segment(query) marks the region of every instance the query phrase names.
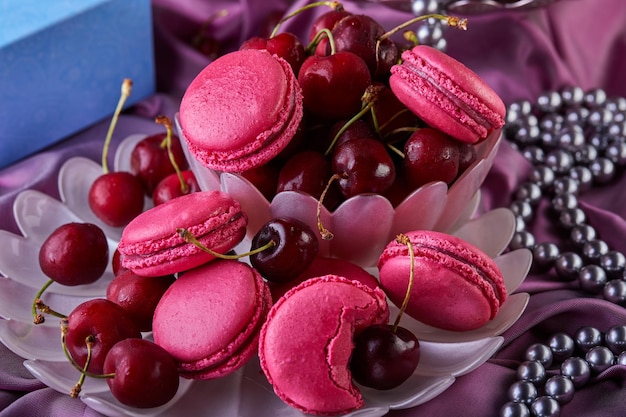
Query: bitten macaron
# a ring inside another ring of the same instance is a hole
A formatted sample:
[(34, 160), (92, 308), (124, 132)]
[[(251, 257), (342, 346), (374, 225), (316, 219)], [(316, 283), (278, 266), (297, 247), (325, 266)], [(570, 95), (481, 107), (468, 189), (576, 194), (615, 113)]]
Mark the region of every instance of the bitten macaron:
[(259, 333), (272, 304), (269, 289), (258, 272), (245, 263), (234, 260), (219, 259), (184, 273), (165, 291), (154, 312), (152, 329), (155, 342), (171, 354), (177, 364), (181, 376), (191, 379), (212, 379), (228, 375), (243, 366), (257, 353)]
[(247, 216), (242, 210), (240, 204), (227, 193), (219, 191), (200, 191), (181, 196), (147, 210), (135, 218), (124, 229), (117, 249), (122, 255), (122, 265), (139, 275), (148, 276), (159, 276), (173, 274), (196, 267), (215, 258), (212, 254), (206, 252), (196, 245), (187, 241), (177, 230), (186, 229), (202, 244), (217, 253), (226, 253), (242, 241), (245, 236), (247, 224)]
[(182, 133), (191, 154), (204, 165), (213, 170), (231, 172), (242, 172), (266, 163), (286, 147), (298, 130), (303, 116), (303, 104), (302, 91), (296, 77), (287, 61), (264, 50), (249, 49), (232, 52), (220, 57), (203, 69), (189, 85), (181, 101), (179, 116)]
[(318, 415), (340, 415), (359, 409), (364, 405), (361, 393), (352, 381), (349, 365), (349, 359), (354, 348), (353, 336), (370, 325), (388, 323), (389, 312), (385, 294), (380, 288), (373, 288), (358, 282), (334, 274), (308, 279), (290, 290), (274, 304), (262, 329), (259, 344), (259, 355), (261, 367), (278, 397), (291, 406), (303, 412)]
[[(507, 292), (502, 274), (495, 262), (477, 247), (462, 239), (445, 233), (424, 230), (406, 233), (414, 251), (414, 281), (405, 313), (424, 324), (451, 331), (467, 331), (479, 328), (495, 317), (507, 297)], [(383, 251), (378, 262), (380, 284), (394, 304), (400, 307), (407, 291), (411, 269), (411, 258), (408, 245), (396, 240), (389, 243)]]
[(475, 143), (487, 137), (490, 132), (503, 126), (506, 109), (502, 100), (498, 95), (480, 76), (463, 64), (445, 53), (427, 45), (419, 45), (402, 53), (402, 62), (393, 66), (391, 70), (390, 87), (399, 100), (427, 124), (463, 142)]

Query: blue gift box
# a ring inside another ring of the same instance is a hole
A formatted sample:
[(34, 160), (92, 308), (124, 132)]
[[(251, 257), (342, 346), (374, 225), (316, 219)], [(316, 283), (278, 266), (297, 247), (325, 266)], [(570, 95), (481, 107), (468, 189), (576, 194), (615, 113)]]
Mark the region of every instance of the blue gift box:
[(110, 116), (114, 111), (120, 96), (121, 85), (124, 78), (132, 78), (133, 88), (127, 106), (154, 93), (155, 78), (150, 0), (0, 0), (0, 168), (71, 135), (78, 131)]

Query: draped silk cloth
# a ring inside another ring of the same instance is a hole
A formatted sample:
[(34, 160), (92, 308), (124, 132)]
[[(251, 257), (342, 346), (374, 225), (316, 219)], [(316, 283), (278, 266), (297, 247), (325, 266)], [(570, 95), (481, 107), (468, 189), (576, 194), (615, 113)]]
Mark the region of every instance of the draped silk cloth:
[[(481, 75), (501, 96), (507, 104), (519, 99), (533, 100), (544, 91), (569, 86), (579, 86), (585, 89), (602, 88), (610, 95), (626, 96), (626, 3), (622, 0), (562, 0), (540, 8), (521, 12), (509, 11), (469, 17), (467, 33), (447, 28), (448, 52)], [(444, 393), (427, 403), (412, 409), (389, 412), (390, 417), (444, 416), (485, 417), (498, 415), (498, 410), (507, 400), (507, 389), (515, 379), (515, 370), (523, 358), (525, 349), (534, 342), (543, 342), (556, 331), (574, 332), (582, 326), (593, 326), (604, 332), (616, 324), (626, 324), (626, 311), (621, 307), (580, 291), (576, 283), (558, 281), (553, 273), (532, 271), (519, 290), (531, 293), (529, 305), (520, 320), (504, 334), (504, 346), (494, 357), (471, 373), (461, 377)], [(229, 1), (221, 0), (153, 0), (155, 49), (158, 93), (123, 114), (114, 135), (112, 147), (128, 135), (140, 132), (149, 134), (163, 129), (152, 121), (157, 114), (174, 115), (182, 93), (191, 80), (210, 60), (188, 46), (192, 35), (208, 17), (222, 10), (228, 10), (227, 16), (215, 18), (208, 31), (218, 41), (221, 53), (236, 49), (249, 36), (266, 33), (278, 15), (302, 6), (306, 1), (252, 0)], [(98, 160), (109, 121), (103, 121), (64, 141), (0, 171), (0, 228), (18, 233), (11, 212), (15, 196), (25, 188), (37, 189), (58, 198), (57, 170), (68, 157), (79, 155)], [(33, 378), (21, 364), (23, 360), (0, 345), (0, 417), (55, 417), (100, 416), (81, 402), (55, 392)], [(626, 176), (622, 175), (611, 183), (596, 187), (579, 197), (590, 223), (611, 247), (626, 254)], [(604, 417), (626, 415), (625, 367), (614, 366), (589, 381), (560, 412), (562, 416)], [(482, 189), (481, 211), (510, 205), (512, 191), (525, 180), (531, 166), (505, 141)], [(408, 19), (412, 15), (369, 2), (344, 1), (345, 8), (354, 13), (366, 13), (377, 19), (388, 29)], [(563, 238), (544, 204), (530, 227), (538, 241), (562, 242)], [(292, 31), (306, 40), (311, 20), (325, 9), (319, 8), (286, 22), (281, 30)]]

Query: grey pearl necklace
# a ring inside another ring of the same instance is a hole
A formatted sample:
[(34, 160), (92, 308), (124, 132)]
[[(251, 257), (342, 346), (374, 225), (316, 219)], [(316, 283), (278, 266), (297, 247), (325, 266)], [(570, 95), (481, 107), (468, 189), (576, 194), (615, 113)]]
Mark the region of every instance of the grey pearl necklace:
[[(533, 252), (534, 267), (553, 269), (559, 279), (566, 281), (578, 281), (580, 288), (590, 294), (599, 295), (616, 304), (626, 306), (626, 255), (611, 248), (588, 222), (585, 213), (579, 205), (578, 195), (591, 188), (608, 183), (626, 167), (626, 98), (608, 98), (604, 90), (596, 89), (585, 92), (580, 87), (571, 87), (558, 91), (551, 91), (539, 96), (535, 102), (525, 101), (513, 102), (507, 109), (505, 136), (533, 166), (530, 176), (514, 193), (510, 208), (516, 216), (516, 231), (509, 246), (513, 249), (528, 248)], [(550, 198), (550, 209), (555, 216), (558, 224), (569, 239), (563, 250), (551, 242), (538, 242), (525, 226), (533, 220), (538, 204), (544, 198)]]
[(499, 417), (558, 417), (563, 406), (571, 401), (577, 389), (582, 387), (594, 376), (599, 374), (614, 365), (626, 365), (626, 324), (609, 328), (603, 335), (597, 328), (588, 326), (580, 328), (573, 336), (561, 332), (551, 336), (546, 343), (534, 343), (526, 349), (524, 360), (518, 367), (516, 373), (517, 380), (507, 390), (508, 401), (500, 408)]

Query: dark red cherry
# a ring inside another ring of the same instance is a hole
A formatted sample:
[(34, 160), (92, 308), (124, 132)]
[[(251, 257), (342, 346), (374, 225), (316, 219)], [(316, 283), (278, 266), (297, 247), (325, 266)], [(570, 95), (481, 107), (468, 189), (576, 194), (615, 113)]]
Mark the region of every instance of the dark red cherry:
[(144, 190), (142, 184), (136, 176), (128, 172), (121, 172), (111, 172), (102, 175), (97, 178), (92, 185), (89, 191), (88, 200), (90, 208), (98, 218), (108, 225), (115, 227), (121, 227), (126, 225), (139, 214), (143, 211), (144, 203)]
[(343, 18), (335, 24), (332, 30), (336, 46), (336, 51), (345, 51), (354, 53), (363, 59), (367, 65), (374, 79), (384, 79), (389, 73), (390, 67), (397, 63), (399, 54), (397, 46), (389, 39), (382, 41), (377, 45), (379, 38), (385, 33), (385, 29), (375, 20), (367, 15), (360, 14), (354, 14)]
[(92, 373), (101, 374), (106, 355), (113, 345), (119, 341), (129, 338), (141, 338), (140, 330), (132, 318), (118, 305), (113, 302), (103, 298), (95, 298), (80, 304), (67, 316), (67, 330), (65, 338), (66, 348), (73, 359), (81, 368), (85, 365), (88, 355), (88, 348), (86, 340), (92, 340), (91, 357), (87, 370)]
[(446, 183), (450, 183), (456, 178), (459, 168), (459, 146), (457, 141), (439, 130), (431, 128), (422, 128), (413, 133), (406, 142), (404, 148), (405, 157), (403, 163), (404, 172), (407, 179), (412, 186), (418, 187), (432, 181), (442, 181)]
[[(276, 192), (291, 191), (298, 191), (306, 193), (317, 199), (319, 199), (327, 184), (332, 175), (330, 160), (321, 153), (313, 150), (308, 150), (296, 154), (286, 162), (280, 170)], [(338, 200), (338, 187), (334, 187), (328, 191), (324, 202), (327, 203), (327, 207), (332, 207)]]
[[(131, 173), (135, 174), (139, 179), (143, 186), (147, 196), (152, 196), (155, 188), (159, 182), (170, 174), (175, 173), (175, 169), (171, 162), (166, 143), (167, 133), (150, 135), (137, 143), (131, 152)], [(171, 149), (173, 157), (179, 169), (183, 170), (187, 169), (188, 165), (178, 136), (171, 135)]]
[(477, 151), (475, 145), (464, 142), (459, 142), (459, 175), (464, 172), (467, 168), (477, 160)]
[(330, 120), (336, 120), (353, 117), (361, 108), (361, 99), (366, 89), (371, 83), (371, 76), (365, 62), (355, 54), (348, 52), (339, 52), (328, 56), (309, 56), (302, 65), (298, 74), (298, 80), (302, 88), (303, 100), (305, 109), (317, 117)]
[[(342, 8), (338, 8), (319, 15), (315, 20), (314, 20), (310, 28), (308, 42), (312, 42), (321, 31), (325, 29), (332, 30), (338, 21), (345, 17), (350, 15), (351, 13)], [(314, 52), (315, 55), (323, 56), (328, 55), (327, 47), (328, 47), (328, 36), (321, 36), (319, 40), (318, 44)]]
[(391, 324), (369, 326), (356, 336), (354, 341), (355, 347), (352, 353), (349, 366), (354, 380), (361, 385), (381, 390), (385, 390), (395, 388), (407, 380), (414, 372), (417, 367), (421, 355), (419, 341), (413, 333), (402, 327), (397, 327), (395, 331)]
[(138, 325), (140, 330), (146, 332), (152, 330), (152, 318), (156, 307), (163, 294), (175, 280), (175, 276), (171, 275), (152, 277), (139, 276), (130, 270), (126, 270), (115, 277), (108, 285), (106, 291), (106, 298), (122, 307)]
[(268, 281), (284, 283), (296, 278), (309, 266), (317, 255), (319, 247), (317, 236), (308, 225), (297, 219), (284, 217), (272, 219), (261, 228), (253, 238), (251, 245), (252, 250), (259, 248), (274, 240), (274, 246), (250, 256), (250, 263)]
[(272, 200), (276, 192), (276, 187), (278, 180), (279, 170), (276, 164), (271, 161), (270, 162), (240, 173), (240, 175), (252, 183), (263, 195), (268, 201)]
[(373, 193), (384, 194), (391, 186), (395, 180), (396, 174), (394, 163), (385, 147), (379, 140), (364, 138), (351, 140), (344, 143), (335, 150), (332, 160), (332, 169), (334, 173), (340, 175), (338, 182), (343, 195), (347, 198), (364, 193)]
[(101, 277), (105, 271), (109, 261), (108, 243), (104, 232), (96, 225), (88, 223), (77, 223), (73, 222), (62, 225), (55, 229), (46, 239), (40, 248), (38, 258), (39, 264), (43, 273), (54, 281), (66, 286), (73, 286), (93, 283)]
[(180, 379), (175, 361), (167, 351), (153, 342), (143, 339), (127, 339), (118, 342), (109, 350), (104, 362), (104, 374), (115, 374), (106, 380), (112, 395), (123, 404), (137, 408), (151, 408), (163, 405), (170, 401), (178, 390)]
[(181, 196), (195, 192), (201, 191), (194, 173), (190, 170), (185, 170), (180, 172), (185, 185), (185, 190), (177, 173), (173, 173), (162, 179), (154, 190), (152, 197), (155, 206)]
[(263, 49), (284, 59), (290, 64), (295, 74), (297, 74), (306, 57), (305, 48), (297, 36), (289, 32), (282, 32), (270, 38), (255, 37), (247, 40), (240, 46), (240, 50), (251, 49)]
[(123, 255), (119, 251), (116, 247), (116, 249), (113, 254), (111, 262), (112, 266), (112, 269), (114, 276), (120, 275), (119, 274), (124, 271), (128, 269), (122, 265)]

